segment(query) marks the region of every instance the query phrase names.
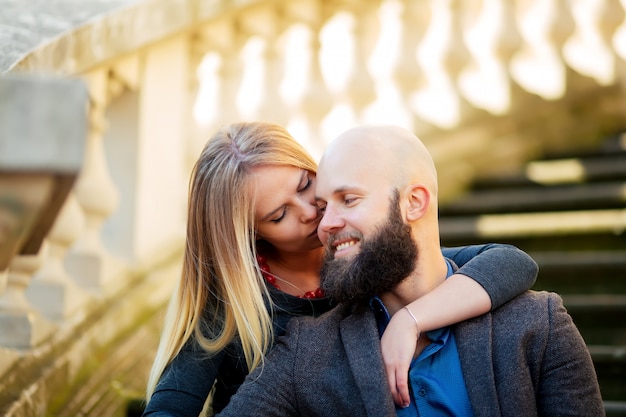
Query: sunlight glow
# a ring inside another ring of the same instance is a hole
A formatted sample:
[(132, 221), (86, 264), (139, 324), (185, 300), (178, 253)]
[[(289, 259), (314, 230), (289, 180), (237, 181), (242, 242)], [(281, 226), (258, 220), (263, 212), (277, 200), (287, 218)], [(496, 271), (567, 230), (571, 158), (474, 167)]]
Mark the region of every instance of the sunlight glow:
[(459, 86), (465, 97), (473, 104), (494, 114), (503, 114), (507, 112), (511, 103), (509, 80), (508, 72), (501, 58), (494, 54), (494, 44), (500, 41), (497, 37), (506, 36), (506, 32), (514, 29), (501, 26), (507, 24), (501, 20), (504, 4), (499, 0), (484, 0), (481, 14), (476, 24), (465, 32), (465, 40), (468, 47), (475, 59), (475, 67), (466, 69), (461, 75), (459, 81)]
[[(621, 26), (617, 29), (615, 34), (613, 38), (613, 46), (618, 56), (619, 56), (624, 60), (626, 60), (626, 18)], [(621, 0), (622, 9), (626, 9), (626, 0)]]
[(285, 32), (283, 37), (285, 42), (285, 56), (289, 58), (285, 60), (285, 70), (284, 77), (280, 85), (280, 92), (286, 103), (292, 105), (298, 102), (305, 92), (310, 75), (311, 60), (309, 47), (311, 34), (304, 25), (294, 25)]
[(551, 29), (550, 18), (554, 12), (551, 8), (555, 4), (547, 1), (534, 1), (518, 23), (520, 31), (526, 42), (526, 48), (512, 59), (511, 66), (511, 72), (514, 79), (526, 90), (539, 95), (546, 99), (557, 99), (565, 95), (566, 81), (565, 77), (566, 71), (565, 67), (554, 44), (546, 38), (546, 28)]
[(607, 231), (620, 234), (626, 227), (626, 210), (622, 209), (614, 210), (597, 210), (562, 212), (489, 215), (480, 216), (477, 226), (480, 236), (485, 237), (500, 237), (527, 236), (547, 234), (560, 234), (569, 235), (576, 233)]
[(399, 48), (401, 44), (401, 29), (403, 24), (401, 20), (402, 4), (394, 0), (389, 0), (381, 5), (379, 12), (380, 29), (378, 41), (368, 61), (369, 72), (375, 82), (376, 100), (363, 111), (363, 118), (365, 123), (382, 124), (395, 124), (411, 129), (411, 117), (403, 100), (401, 86), (396, 85), (393, 76), (394, 64), (398, 61), (398, 57), (401, 52)]
[(594, 18), (599, 13), (598, 9), (599, 3), (594, 0), (579, 1), (572, 4), (572, 10), (573, 16), (577, 24), (577, 32), (568, 41), (564, 46), (564, 57), (568, 63), (572, 67), (582, 74), (594, 78), (600, 85), (607, 85), (613, 82), (615, 75), (615, 59), (612, 51), (602, 38), (601, 34)]
[(428, 84), (424, 89), (413, 94), (410, 98), (410, 106), (415, 113), (427, 121), (444, 128), (452, 127), (460, 120), (460, 99), (455, 89), (454, 80), (450, 79), (449, 71), (445, 68), (443, 60), (448, 48), (452, 32), (452, 17), (448, 2), (436, 1), (432, 3), (431, 21), (418, 50), (418, 60), (422, 67)]
[[(222, 52), (209, 52), (198, 67), (198, 88), (192, 116), (200, 127), (210, 127), (225, 120), (251, 120), (263, 115), (261, 107), (271, 100), (280, 100), (288, 114), (284, 115), (288, 125), (315, 155), (327, 142), (346, 129), (360, 123), (393, 123), (412, 129), (421, 124), (451, 129), (459, 124), (468, 104), (497, 115), (510, 111), (512, 85), (548, 100), (561, 99), (567, 87), (566, 73), (571, 69), (592, 78), (601, 85), (616, 83), (618, 56), (626, 60), (626, 23), (623, 10), (626, 6), (626, 0), (605, 1), (581, 0), (570, 2), (534, 0), (510, 3), (506, 0), (476, 0), (460, 7), (452, 0), (423, 0), (427, 10), (407, 5), (407, 0), (385, 0), (379, 5), (376, 43), (365, 64), (356, 61), (359, 44), (354, 32), (358, 13), (337, 9), (318, 32), (316, 26), (294, 22), (274, 37), (250, 36), (235, 56)], [(402, 37), (417, 34), (407, 22), (420, 22), (420, 36), (411, 43)], [(273, 61), (267, 53), (268, 46), (276, 50), (282, 62)], [(470, 66), (464, 67), (466, 48), (471, 55)], [(284, 74), (267, 73), (280, 64)], [(411, 84), (413, 65), (419, 82)], [(357, 84), (362, 79), (373, 80), (373, 85)], [(321, 126), (306, 125), (321, 118)], [(318, 62), (319, 57), (319, 77), (313, 65)], [(311, 130), (322, 137), (313, 139)], [(315, 91), (322, 91), (318, 101)]]
[(583, 182), (585, 178), (585, 171), (584, 167), (579, 160), (573, 159), (544, 162), (532, 162), (527, 165), (526, 170), (526, 176), (533, 181), (537, 183), (546, 185), (551, 184), (568, 183)]
[(320, 129), (323, 138), (325, 142), (323, 145), (325, 148), (329, 141), (348, 129), (357, 125), (358, 121), (354, 112), (354, 110), (349, 104), (337, 104), (326, 116), (323, 120)]
[(325, 82), (331, 92), (336, 93), (341, 92), (346, 86), (354, 64), (354, 41), (351, 35), (352, 26), (354, 25), (354, 17), (347, 13), (338, 13), (329, 20), (320, 32), (320, 63), (322, 75)]
[(217, 109), (219, 104), (220, 82), (218, 75), (219, 69), (222, 64), (221, 57), (215, 53), (208, 53), (203, 59), (198, 68), (198, 74), (199, 84), (197, 97), (193, 107), (193, 116), (199, 126), (207, 126), (214, 122), (218, 115)]
[(240, 87), (236, 100), (237, 107), (241, 115), (242, 119), (256, 119), (264, 92), (266, 66), (263, 54), (266, 47), (266, 42), (259, 37), (251, 37), (243, 48), (241, 57), (244, 63), (243, 66), (244, 70)]

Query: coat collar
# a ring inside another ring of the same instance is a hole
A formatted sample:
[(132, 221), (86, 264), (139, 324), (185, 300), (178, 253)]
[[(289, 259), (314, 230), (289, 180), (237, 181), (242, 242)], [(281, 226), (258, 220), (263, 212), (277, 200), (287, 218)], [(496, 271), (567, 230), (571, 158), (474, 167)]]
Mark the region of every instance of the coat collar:
[(340, 331), (341, 337), (352, 373), (361, 395), (361, 400), (365, 407), (368, 417), (396, 416), (395, 407), (388, 386), (387, 379), (381, 353), (380, 341), (374, 314), (366, 307), (357, 307), (353, 312), (340, 322)]
[(462, 370), (472, 409), (475, 417), (501, 415), (496, 387), (493, 364), (491, 324), (492, 318), (491, 314), (486, 314), (477, 318), (457, 324), (454, 329)]

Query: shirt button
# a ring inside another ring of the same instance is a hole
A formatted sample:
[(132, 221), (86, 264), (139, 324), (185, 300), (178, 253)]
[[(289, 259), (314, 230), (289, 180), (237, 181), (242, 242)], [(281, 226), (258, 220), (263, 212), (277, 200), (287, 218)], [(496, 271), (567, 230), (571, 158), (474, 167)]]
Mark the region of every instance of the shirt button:
[(418, 391), (418, 395), (422, 397), (424, 397), (426, 395), (426, 391), (425, 389), (421, 389)]

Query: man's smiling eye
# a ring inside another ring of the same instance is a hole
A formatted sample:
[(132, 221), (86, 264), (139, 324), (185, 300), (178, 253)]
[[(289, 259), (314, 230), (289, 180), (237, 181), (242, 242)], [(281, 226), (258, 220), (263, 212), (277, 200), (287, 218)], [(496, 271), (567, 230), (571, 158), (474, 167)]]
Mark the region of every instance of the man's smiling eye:
[(344, 204), (349, 205), (357, 201), (358, 197), (354, 196), (345, 196), (344, 199)]

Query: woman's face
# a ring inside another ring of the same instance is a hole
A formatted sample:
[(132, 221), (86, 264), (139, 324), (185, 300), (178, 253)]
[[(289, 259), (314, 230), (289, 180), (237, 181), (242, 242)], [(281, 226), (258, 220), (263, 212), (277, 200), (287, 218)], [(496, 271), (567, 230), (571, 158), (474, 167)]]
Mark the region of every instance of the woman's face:
[(294, 252), (308, 251), (321, 247), (317, 234), (317, 228), (321, 217), (315, 201), (315, 174), (301, 168), (289, 166), (266, 165), (253, 169), (250, 185), (255, 192), (255, 213), (256, 235), (271, 244), (279, 251)]

